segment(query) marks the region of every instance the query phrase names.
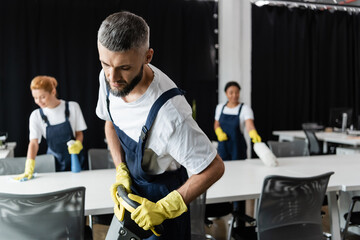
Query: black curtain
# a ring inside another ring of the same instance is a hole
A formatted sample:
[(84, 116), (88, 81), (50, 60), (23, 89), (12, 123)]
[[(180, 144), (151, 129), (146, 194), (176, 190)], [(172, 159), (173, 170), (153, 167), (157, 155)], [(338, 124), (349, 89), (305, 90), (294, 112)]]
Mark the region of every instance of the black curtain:
[(253, 4), (252, 9), (252, 104), (256, 120), (256, 126), (264, 140), (276, 139), (272, 134), (272, 130), (290, 130), (301, 129), (301, 124), (305, 122), (316, 122), (328, 127), (330, 108), (343, 107), (353, 108), (353, 122), (356, 127), (360, 106), (360, 58), (360, 15), (341, 11), (332, 12), (316, 10), (270, 6), (257, 7)]
[[(101, 67), (98, 59), (97, 44), (97, 31), (101, 23), (109, 14), (122, 10), (128, 10), (143, 17), (148, 23), (151, 29), (151, 38), (150, 43), (155, 52), (152, 63), (173, 79), (176, 84), (187, 92), (186, 97), (190, 104), (196, 99), (197, 107), (197, 122), (207, 135), (212, 136), (212, 121), (208, 121), (209, 117), (213, 120), (213, 114), (217, 101), (217, 72), (215, 48), (217, 37), (213, 30), (217, 27), (217, 20), (213, 17), (217, 10), (217, 3), (213, 1), (153, 0), (4, 0), (0, 4), (0, 131), (8, 133), (8, 141), (17, 141), (15, 152), (16, 156), (22, 156), (26, 155), (29, 134), (28, 121), (30, 114), (37, 106), (33, 100), (29, 87), (31, 79), (37, 75), (48, 75), (53, 76), (59, 81), (58, 92), (59, 98), (79, 102), (89, 129), (84, 132), (84, 144), (85, 150), (95, 147), (106, 147), (104, 140), (104, 122), (96, 117), (95, 110), (98, 93), (98, 77)], [(45, 141), (41, 143), (39, 153), (44, 153), (46, 148)]]

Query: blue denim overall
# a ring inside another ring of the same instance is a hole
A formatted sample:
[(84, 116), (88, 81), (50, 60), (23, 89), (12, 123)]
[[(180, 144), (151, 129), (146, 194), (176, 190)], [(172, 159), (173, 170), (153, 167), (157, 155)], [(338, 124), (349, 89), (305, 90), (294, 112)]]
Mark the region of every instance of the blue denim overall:
[(227, 103), (222, 108), (220, 117), (219, 121), (221, 129), (228, 135), (228, 140), (226, 141), (219, 142), (218, 148), (218, 152), (220, 156), (223, 160), (242, 160), (247, 158), (247, 147), (245, 139), (240, 129), (240, 122), (239, 117), (242, 109), (243, 103), (240, 104), (239, 110), (237, 115), (224, 114), (223, 111)]
[[(145, 172), (142, 167), (142, 162), (145, 145), (148, 136), (148, 132), (151, 128), (159, 110), (167, 100), (177, 95), (183, 95), (183, 92), (176, 87), (165, 92), (155, 101), (150, 110), (145, 124), (142, 128), (141, 134), (138, 142), (136, 142), (122, 131), (113, 121), (110, 113), (109, 88), (107, 91), (107, 107), (109, 114), (114, 126), (122, 147), (125, 153), (126, 163), (129, 170), (132, 181), (131, 189), (133, 193), (142, 197), (146, 198), (151, 201), (156, 202), (161, 199), (174, 190), (178, 189), (188, 178), (186, 169), (182, 166), (177, 170), (169, 172), (167, 171), (158, 175), (150, 175)], [(167, 219), (162, 224), (164, 227), (164, 233), (159, 237), (153, 235), (147, 239), (153, 240), (157, 239), (176, 240), (190, 240), (190, 218), (189, 211), (174, 219)]]
[[(48, 147), (47, 152), (48, 154), (52, 154), (56, 160), (56, 172), (63, 171), (71, 171), (71, 157), (68, 151), (67, 142), (74, 138), (71, 126), (69, 120), (69, 107), (68, 102), (65, 102), (65, 122), (59, 124), (53, 125), (50, 124), (47, 117), (44, 113), (40, 107), (40, 114), (42, 118), (47, 125), (46, 130), (46, 139)], [(84, 162), (84, 154), (82, 150), (78, 155), (81, 166), (83, 170)]]

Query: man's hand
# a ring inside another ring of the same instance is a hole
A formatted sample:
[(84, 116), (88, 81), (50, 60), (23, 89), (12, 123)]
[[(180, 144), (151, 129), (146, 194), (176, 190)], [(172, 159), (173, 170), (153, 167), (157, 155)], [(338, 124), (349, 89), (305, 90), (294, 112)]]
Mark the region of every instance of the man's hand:
[(125, 163), (121, 163), (117, 166), (116, 171), (116, 182), (112, 185), (110, 189), (112, 200), (113, 200), (115, 204), (114, 209), (114, 213), (116, 217), (117, 217), (119, 221), (123, 221), (124, 213), (125, 213), (125, 209), (120, 203), (117, 198), (117, 188), (119, 185), (123, 185), (126, 191), (129, 193), (131, 192), (131, 179), (128, 168), (127, 167)]
[(14, 178), (16, 180), (21, 181), (25, 181), (30, 179), (33, 178), (33, 174), (35, 166), (35, 160), (33, 159), (27, 159), (25, 165), (25, 170), (23, 174), (21, 174)]
[(139, 226), (145, 230), (148, 230), (162, 223), (166, 219), (170, 219), (175, 218), (179, 216), (183, 213), (187, 211), (187, 207), (180, 193), (175, 190), (166, 196), (155, 203), (148, 200), (139, 196), (133, 194), (129, 194), (128, 197), (133, 200), (141, 204), (131, 213), (131, 217)]

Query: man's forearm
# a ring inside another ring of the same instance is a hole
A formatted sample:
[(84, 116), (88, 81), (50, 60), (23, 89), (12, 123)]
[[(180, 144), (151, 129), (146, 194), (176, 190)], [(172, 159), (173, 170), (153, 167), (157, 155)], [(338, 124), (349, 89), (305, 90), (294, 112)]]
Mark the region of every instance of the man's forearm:
[(111, 121), (106, 121), (105, 126), (105, 134), (107, 141), (108, 146), (110, 150), (113, 161), (115, 165), (116, 166), (117, 166), (122, 162), (124, 161), (123, 155), (123, 151), (118, 137), (116, 133), (115, 129)]
[(209, 166), (204, 170), (201, 173), (192, 175), (177, 191), (180, 193), (185, 203), (188, 204), (204, 192), (213, 184), (219, 179), (220, 179), (224, 172), (224, 165), (223, 161), (217, 153), (215, 158)]

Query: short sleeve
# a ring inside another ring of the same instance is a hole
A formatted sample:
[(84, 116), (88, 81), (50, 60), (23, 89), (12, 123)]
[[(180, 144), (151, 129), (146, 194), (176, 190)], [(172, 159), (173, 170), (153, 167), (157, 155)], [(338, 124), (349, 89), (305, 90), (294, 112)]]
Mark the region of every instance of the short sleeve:
[(29, 140), (36, 139), (38, 139), (38, 143), (40, 143), (42, 138), (41, 122), (42, 120), (39, 113), (39, 110), (37, 109), (32, 112), (29, 118)]
[(217, 152), (216, 150), (208, 138), (199, 127), (191, 116), (187, 118), (175, 128), (175, 132), (170, 136), (168, 143), (169, 154), (179, 163), (182, 165), (193, 174), (197, 174), (204, 170), (213, 160), (216, 156)]
[(96, 108), (96, 115), (101, 119), (107, 121), (111, 121), (107, 108), (106, 98), (107, 96), (106, 86), (104, 73), (102, 69), (99, 75), (99, 87), (98, 100)]
[(83, 131), (87, 129), (87, 126), (85, 120), (83, 116), (82, 111), (79, 104), (76, 102), (72, 102), (73, 104), (76, 118), (75, 125), (75, 131)]
[(247, 105), (243, 105), (243, 106), (240, 116), (240, 120), (241, 120), (245, 121), (249, 119), (253, 119), (254, 121), (254, 117), (253, 110)]
[(223, 104), (218, 104), (215, 111), (215, 120), (218, 121), (219, 121), (222, 109), (222, 107), (225, 105)]

